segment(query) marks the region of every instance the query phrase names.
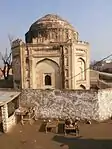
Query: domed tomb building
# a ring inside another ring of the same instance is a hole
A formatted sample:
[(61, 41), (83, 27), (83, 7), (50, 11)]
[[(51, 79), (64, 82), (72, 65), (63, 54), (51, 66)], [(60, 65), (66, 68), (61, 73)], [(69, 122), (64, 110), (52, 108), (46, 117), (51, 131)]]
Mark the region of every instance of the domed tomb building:
[(80, 41), (78, 40), (79, 35), (78, 33), (67, 21), (56, 15), (50, 14), (47, 15), (41, 18), (31, 25), (31, 26), (28, 32), (26, 33), (25, 38), (26, 43), (19, 39), (13, 41), (12, 46), (13, 73), (14, 85), (15, 88), (21, 88), (44, 89), (49, 89), (47, 88), (56, 89), (88, 89), (90, 88), (90, 84), (89, 69), (86, 69), (89, 67), (90, 59), (89, 44), (88, 42)]

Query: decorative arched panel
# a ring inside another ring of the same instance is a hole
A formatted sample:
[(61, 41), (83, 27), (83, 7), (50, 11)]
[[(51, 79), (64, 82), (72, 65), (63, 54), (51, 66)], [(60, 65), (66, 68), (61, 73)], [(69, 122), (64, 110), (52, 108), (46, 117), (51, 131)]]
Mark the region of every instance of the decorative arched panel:
[(45, 88), (47, 87), (60, 89), (61, 88), (60, 77), (61, 79), (60, 73), (60, 69), (58, 64), (54, 61), (50, 59), (46, 59), (48, 58), (44, 59), (40, 61), (36, 64), (36, 72), (35, 77), (36, 75), (35, 80), (36, 84), (37, 82), (37, 88)]
[(86, 64), (84, 59), (83, 58), (79, 58), (78, 57), (77, 64), (78, 70), (77, 68), (78, 72), (78, 80), (85, 80), (86, 78)]

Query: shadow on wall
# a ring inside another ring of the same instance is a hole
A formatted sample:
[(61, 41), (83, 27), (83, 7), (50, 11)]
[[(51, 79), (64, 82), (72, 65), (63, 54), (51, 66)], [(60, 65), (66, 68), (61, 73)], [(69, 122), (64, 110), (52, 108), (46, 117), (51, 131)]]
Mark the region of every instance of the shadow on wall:
[(68, 146), (68, 149), (76, 149), (74, 148), (79, 149), (111, 149), (112, 147), (112, 140), (104, 140), (98, 139), (100, 140), (92, 139), (83, 139), (80, 137), (75, 138), (77, 137), (70, 137), (72, 138), (68, 137), (60, 136), (56, 135), (55, 137), (54, 135), (53, 141), (54, 141), (64, 144), (62, 148), (64, 148), (64, 146)]
[(0, 88), (13, 88), (13, 77), (11, 76), (10, 75), (8, 80), (1, 79), (0, 82)]

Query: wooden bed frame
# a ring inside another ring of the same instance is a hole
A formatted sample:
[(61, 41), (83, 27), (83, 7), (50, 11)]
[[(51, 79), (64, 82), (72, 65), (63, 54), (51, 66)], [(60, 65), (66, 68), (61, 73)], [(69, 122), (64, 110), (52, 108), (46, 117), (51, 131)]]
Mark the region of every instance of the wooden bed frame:
[(52, 129), (50, 130), (55, 129), (55, 132), (58, 133), (58, 127), (59, 121), (57, 120), (51, 120), (51, 121), (46, 123), (45, 130), (46, 134), (48, 131), (46, 131), (50, 128)]

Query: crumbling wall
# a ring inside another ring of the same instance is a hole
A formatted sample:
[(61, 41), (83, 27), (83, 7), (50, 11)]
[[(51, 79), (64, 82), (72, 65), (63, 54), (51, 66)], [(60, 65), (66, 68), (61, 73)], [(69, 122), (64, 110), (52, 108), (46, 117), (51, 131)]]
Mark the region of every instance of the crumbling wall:
[(68, 91), (52, 90), (54, 91), (46, 90), (38, 90), (26, 89), (28, 90), (23, 90), (21, 96), (21, 104), (27, 106), (32, 105), (30, 106), (35, 105), (35, 113), (37, 118), (59, 118), (63, 119), (70, 116), (70, 117), (75, 118), (75, 117), (79, 117), (82, 119), (86, 119), (84, 118), (97, 120), (99, 119), (99, 115), (98, 111), (99, 107), (98, 103), (97, 92), (93, 91)]

